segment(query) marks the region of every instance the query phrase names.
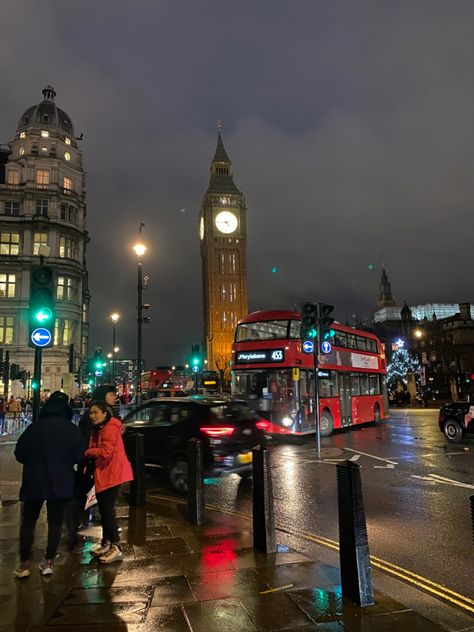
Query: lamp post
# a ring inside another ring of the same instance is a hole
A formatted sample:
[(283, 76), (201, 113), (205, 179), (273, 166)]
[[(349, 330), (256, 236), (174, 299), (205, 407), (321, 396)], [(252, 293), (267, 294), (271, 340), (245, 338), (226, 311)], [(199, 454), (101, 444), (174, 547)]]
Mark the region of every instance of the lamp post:
[(140, 407), (142, 398), (141, 379), (142, 349), (142, 334), (143, 312), (143, 303), (142, 299), (143, 291), (143, 275), (141, 258), (145, 253), (147, 248), (140, 240), (142, 229), (144, 224), (140, 222), (139, 229), (139, 241), (132, 247), (137, 256), (137, 359), (136, 382), (136, 405)]
[(112, 348), (113, 355), (112, 358), (112, 369), (111, 382), (115, 387), (116, 377), (116, 350), (115, 352), (116, 344), (116, 325), (120, 319), (120, 315), (115, 312), (110, 314), (110, 318), (113, 324)]

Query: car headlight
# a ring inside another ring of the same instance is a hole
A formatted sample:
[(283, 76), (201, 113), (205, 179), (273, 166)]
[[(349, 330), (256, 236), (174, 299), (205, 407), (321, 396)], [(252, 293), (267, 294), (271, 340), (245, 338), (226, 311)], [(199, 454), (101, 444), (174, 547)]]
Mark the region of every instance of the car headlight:
[(282, 419), (282, 425), (286, 427), (288, 427), (292, 425), (293, 424), (293, 420), (291, 417), (287, 416)]

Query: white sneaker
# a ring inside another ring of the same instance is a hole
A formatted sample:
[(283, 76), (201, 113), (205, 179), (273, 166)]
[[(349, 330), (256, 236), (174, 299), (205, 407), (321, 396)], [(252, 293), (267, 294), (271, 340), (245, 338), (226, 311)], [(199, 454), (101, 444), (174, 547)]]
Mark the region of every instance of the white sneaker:
[(26, 565), (21, 565), (18, 569), (14, 571), (14, 576), (19, 579), (29, 577), (30, 575), (30, 569), (29, 564), (24, 564)]
[(44, 576), (48, 576), (53, 574), (53, 560), (44, 559), (39, 565), (39, 571), (40, 569), (42, 575)]
[(114, 562), (123, 560), (123, 555), (121, 549), (116, 545), (111, 545), (107, 553), (99, 558), (99, 561), (104, 564), (109, 564)]
[(104, 544), (100, 543), (93, 548), (94, 549), (91, 549), (90, 553), (96, 557), (100, 557), (106, 554), (109, 550), (111, 546), (110, 542), (106, 541)]

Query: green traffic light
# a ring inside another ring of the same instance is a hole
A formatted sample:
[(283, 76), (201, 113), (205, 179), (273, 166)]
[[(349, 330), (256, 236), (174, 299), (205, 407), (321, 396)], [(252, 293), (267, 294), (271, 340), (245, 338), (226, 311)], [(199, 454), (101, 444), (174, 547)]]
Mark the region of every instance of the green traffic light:
[(192, 364), (195, 366), (199, 366), (200, 364), (200, 359), (198, 357), (194, 357), (192, 360)]
[(41, 324), (47, 323), (47, 322), (51, 320), (52, 316), (52, 311), (51, 309), (46, 307), (42, 307), (34, 313), (34, 319)]
[(309, 339), (313, 339), (317, 337), (317, 330), (314, 328), (310, 328), (312, 329), (307, 330), (306, 334), (306, 338)]
[(37, 382), (33, 380), (32, 379), (31, 385), (31, 389), (33, 390), (37, 390), (39, 386), (38, 382)]

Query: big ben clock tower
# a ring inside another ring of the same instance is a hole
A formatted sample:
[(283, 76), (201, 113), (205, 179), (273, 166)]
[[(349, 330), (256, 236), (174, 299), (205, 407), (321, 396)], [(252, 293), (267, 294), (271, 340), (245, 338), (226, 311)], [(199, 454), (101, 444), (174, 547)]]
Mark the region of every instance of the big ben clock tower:
[(204, 328), (204, 343), (207, 351), (208, 369), (228, 372), (230, 364), (231, 348), (236, 325), (240, 318), (248, 313), (246, 258), (246, 210), (244, 197), (234, 183), (232, 175), (232, 163), (224, 148), (221, 133), (219, 128), (215, 154), (210, 166), (210, 176), (209, 185), (202, 202), (199, 218), (199, 232), (201, 247), (203, 290)]

